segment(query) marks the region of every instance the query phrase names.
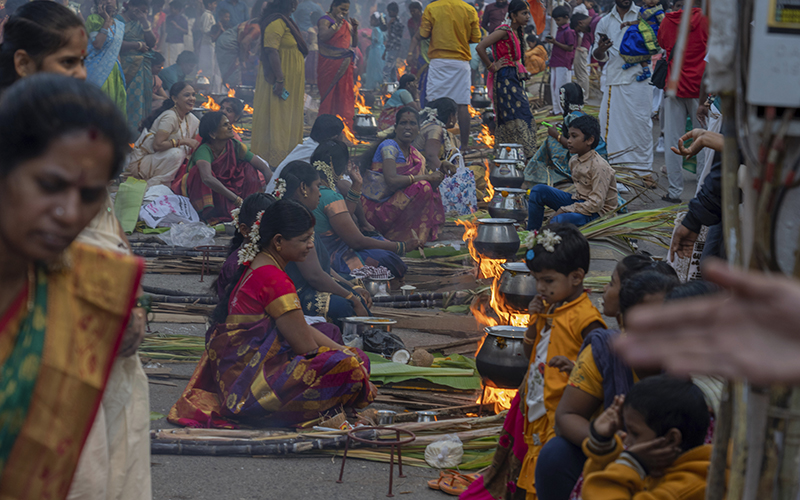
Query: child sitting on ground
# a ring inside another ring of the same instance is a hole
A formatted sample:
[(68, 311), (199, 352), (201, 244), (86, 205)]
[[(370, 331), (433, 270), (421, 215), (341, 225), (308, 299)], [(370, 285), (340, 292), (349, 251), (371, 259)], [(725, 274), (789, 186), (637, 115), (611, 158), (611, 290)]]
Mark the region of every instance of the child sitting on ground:
[(665, 11), (658, 0), (644, 0), (644, 5), (640, 8), (638, 21), (622, 23), (621, 27), (627, 27), (618, 51), (625, 62), (621, 69), (625, 70), (640, 64), (643, 69), (642, 73), (636, 77), (637, 81), (644, 81), (651, 77), (649, 66), (652, 56), (660, 52), (660, 48), (657, 41), (658, 28), (665, 15)]
[(567, 147), (571, 156), (569, 166), (577, 192), (573, 195), (545, 184), (538, 184), (531, 187), (528, 205), (528, 230), (538, 230), (542, 225), (545, 206), (557, 211), (550, 223), (571, 223), (579, 227), (617, 208), (618, 198), (614, 171), (595, 149), (600, 140), (600, 125), (597, 119), (589, 115), (576, 117), (569, 125), (567, 143)]
[[(588, 458), (584, 468), (583, 498), (595, 500), (633, 498), (646, 491), (648, 498), (667, 498), (679, 500), (704, 500), (712, 446), (704, 443), (709, 425), (710, 417), (702, 391), (690, 381), (660, 375), (648, 378), (634, 385), (626, 396), (617, 396), (614, 401), (590, 426), (591, 435), (583, 442), (583, 449)], [(627, 431), (623, 440), (617, 433), (623, 429)]]
[(530, 362), (527, 378), (521, 389), (522, 408), (525, 415), (524, 437), (528, 450), (522, 464), (517, 485), (527, 491), (529, 499), (534, 491), (535, 462), (543, 445), (554, 436), (555, 412), (568, 381), (570, 371), (585, 337), (593, 330), (606, 327), (604, 321), (584, 290), (583, 280), (589, 269), (590, 257), (589, 243), (573, 224), (552, 224), (541, 233), (529, 236), (528, 245), (534, 244), (526, 255), (526, 264), (536, 279), (538, 293), (529, 306), (531, 318), (524, 340), (525, 353)]

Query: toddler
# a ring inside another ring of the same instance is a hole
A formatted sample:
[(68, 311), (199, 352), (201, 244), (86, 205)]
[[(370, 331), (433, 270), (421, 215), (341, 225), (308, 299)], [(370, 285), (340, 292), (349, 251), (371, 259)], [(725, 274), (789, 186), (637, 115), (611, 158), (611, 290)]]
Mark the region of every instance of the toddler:
[[(710, 422), (710, 415), (702, 391), (690, 381), (676, 379), (662, 375), (647, 378), (634, 385), (626, 396), (616, 396), (613, 403), (590, 425), (590, 436), (583, 441), (583, 450), (588, 459), (584, 467), (584, 480), (582, 496), (593, 500), (635, 498), (645, 495), (649, 498), (669, 498), (679, 500), (704, 500), (712, 447), (704, 443)], [(617, 433), (626, 430), (624, 440)]]
[(637, 76), (637, 81), (643, 81), (649, 79), (651, 75), (649, 67), (651, 57), (661, 50), (657, 42), (658, 28), (665, 15), (665, 11), (659, 0), (644, 0), (644, 4), (639, 10), (639, 21), (623, 23), (622, 27), (627, 27), (619, 49), (620, 54), (625, 62), (622, 69), (628, 69), (640, 64), (643, 69), (642, 73)]

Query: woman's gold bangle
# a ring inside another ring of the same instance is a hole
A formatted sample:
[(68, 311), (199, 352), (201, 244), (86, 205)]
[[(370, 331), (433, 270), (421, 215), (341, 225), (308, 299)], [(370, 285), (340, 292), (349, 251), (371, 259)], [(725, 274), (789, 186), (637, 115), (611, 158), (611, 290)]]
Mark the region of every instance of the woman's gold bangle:
[(414, 184), (415, 180), (415, 179), (414, 175), (410, 175), (408, 176), (409, 178), (410, 184)]
[(353, 298), (354, 298), (354, 294), (355, 293), (351, 292), (346, 296), (344, 298), (345, 300), (349, 300)]

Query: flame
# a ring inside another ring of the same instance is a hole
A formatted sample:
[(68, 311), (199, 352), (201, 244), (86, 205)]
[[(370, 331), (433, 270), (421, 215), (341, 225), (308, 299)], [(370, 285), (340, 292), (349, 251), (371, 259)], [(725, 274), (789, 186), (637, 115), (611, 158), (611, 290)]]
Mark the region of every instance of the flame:
[(468, 108), (471, 118), (480, 117), (481, 115), (481, 113), (474, 108), (473, 109), (472, 105), (469, 105)]
[(365, 105), (365, 101), (363, 96), (360, 91), (362, 86), (360, 76), (359, 76), (354, 87), (355, 99), (355, 106), (357, 109), (358, 114), (372, 114), (372, 110)]
[(398, 78), (398, 82), (401, 76), (402, 77), (407, 71), (407, 64), (404, 63), (402, 66), (398, 66), (397, 68)]
[(362, 141), (356, 138), (354, 134), (347, 124), (346, 120), (338, 114), (336, 116), (340, 119), (344, 126), (343, 132), (345, 137), (348, 142), (354, 145), (363, 144), (368, 144), (368, 142)]
[(232, 125), (232, 127), (233, 131), (239, 134), (243, 134), (245, 130), (243, 127), (235, 126), (237, 125)]
[(492, 184), (490, 180), (490, 166), (488, 160), (484, 159), (485, 171), (485, 177), (487, 196), (483, 198), (485, 202), (490, 202), (494, 195), (494, 189)]
[(227, 84), (225, 84), (228, 89), (227, 97), (235, 97), (236, 93), (234, 89), (232, 88)]
[[(518, 391), (517, 389), (501, 389), (485, 386), (483, 396), (483, 404), (494, 403), (494, 412), (499, 413), (510, 408), (512, 400), (516, 395)], [(480, 402), (480, 396), (477, 402)]]
[[(205, 102), (200, 106), (203, 108), (208, 109), (212, 111), (219, 111), (220, 107), (211, 96), (208, 96), (206, 102)], [(203, 97), (207, 97), (201, 94), (199, 94)]]
[(490, 148), (494, 148), (495, 142), (495, 138), (491, 134), (488, 127), (484, 123), (481, 126), (481, 131), (478, 135), (477, 141), (484, 144)]
[(246, 104), (244, 106), (244, 112), (249, 114), (253, 114), (254, 112), (254, 110), (250, 105)]

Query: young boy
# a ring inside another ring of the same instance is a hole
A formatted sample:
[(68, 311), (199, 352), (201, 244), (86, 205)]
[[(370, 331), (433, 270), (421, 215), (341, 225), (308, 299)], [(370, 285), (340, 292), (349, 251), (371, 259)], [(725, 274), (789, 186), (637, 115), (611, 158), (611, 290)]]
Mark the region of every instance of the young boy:
[(185, 8), (185, 4), (183, 0), (173, 0), (169, 5), (170, 13), (166, 18), (164, 23), (165, 35), (164, 44), (162, 53), (165, 59), (165, 65), (170, 66), (176, 63), (178, 57), (184, 50), (184, 37), (189, 31), (188, 19), (182, 14)]
[(545, 42), (553, 45), (550, 60), (551, 75), (550, 80), (554, 115), (561, 115), (562, 111), (558, 97), (559, 89), (565, 84), (572, 81), (572, 67), (576, 42), (576, 34), (569, 26), (570, 12), (568, 7), (563, 5), (554, 8), (551, 15), (558, 27), (555, 38), (549, 36), (545, 38)]
[[(613, 404), (591, 423), (591, 435), (583, 442), (583, 450), (588, 458), (584, 468), (583, 498), (599, 500), (633, 498), (646, 491), (647, 498), (667, 498), (679, 500), (704, 500), (712, 446), (704, 444), (710, 420), (706, 401), (701, 390), (691, 382), (660, 375), (647, 378), (633, 386), (626, 396), (617, 396)], [(616, 432), (626, 429), (624, 441)]]
[(569, 372), (585, 338), (592, 330), (606, 327), (599, 312), (593, 305), (584, 289), (583, 280), (589, 269), (590, 253), (588, 241), (573, 224), (552, 224), (539, 234), (530, 237), (529, 244), (535, 244), (526, 254), (526, 264), (537, 281), (537, 295), (529, 306), (531, 318), (524, 340), (525, 353), (531, 362), (528, 374), (520, 395), (525, 419), (524, 437), (528, 450), (521, 468), (517, 486), (526, 490), (529, 496), (534, 492), (534, 473), (539, 451), (554, 435), (555, 412), (568, 381)]
[(600, 136), (600, 126), (597, 119), (587, 114), (574, 119), (570, 124), (568, 132), (567, 147), (571, 156), (569, 166), (576, 189), (574, 196), (544, 184), (538, 184), (531, 187), (528, 205), (528, 230), (538, 230), (542, 225), (545, 205), (557, 211), (552, 219), (551, 223), (566, 222), (581, 226), (617, 208), (617, 191), (614, 171), (609, 165), (594, 149), (598, 145)]
[(570, 22), (570, 27), (577, 33), (577, 42), (573, 64), (573, 70), (575, 82), (581, 87), (585, 100), (588, 100), (590, 93), (589, 66), (589, 51), (592, 45), (591, 25), (591, 19), (588, 14), (578, 13), (573, 13)]

